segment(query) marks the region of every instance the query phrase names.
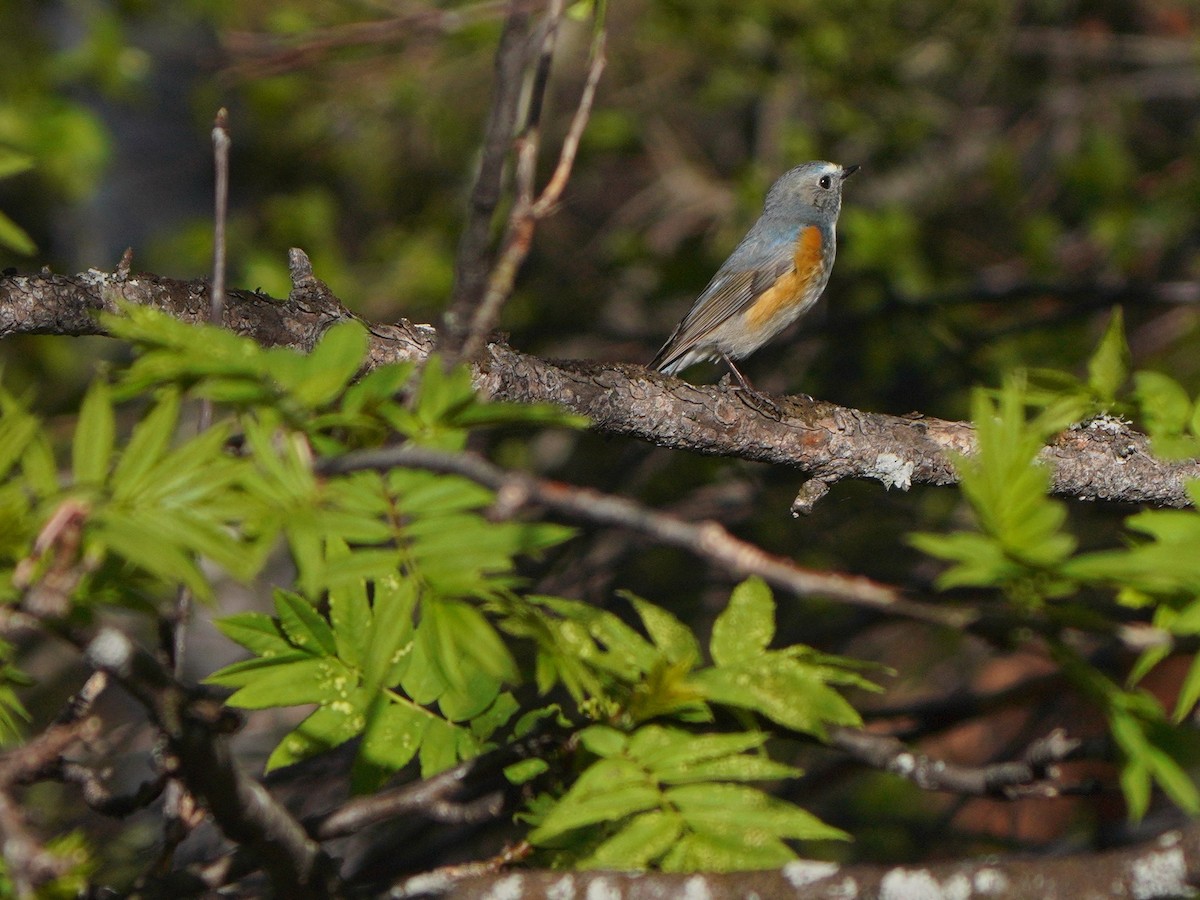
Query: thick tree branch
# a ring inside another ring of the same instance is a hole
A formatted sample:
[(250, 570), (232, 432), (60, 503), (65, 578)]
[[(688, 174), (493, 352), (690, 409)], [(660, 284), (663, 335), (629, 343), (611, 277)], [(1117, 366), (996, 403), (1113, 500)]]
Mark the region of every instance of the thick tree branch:
[(1193, 873), (1200, 870), (1200, 825), (1166, 833), (1149, 843), (1110, 852), (1039, 858), (997, 857), (917, 866), (846, 865), (816, 860), (798, 860), (772, 871), (685, 875), (652, 872), (646, 873), (532, 871), (503, 873), (447, 886), (439, 892), (427, 886), (427, 896), (451, 896), (459, 900), (504, 896), (533, 900), (570, 896), (620, 897), (629, 900), (687, 896), (724, 900), (754, 896), (800, 900), (875, 900), (879, 898), (940, 898), (1010, 900), (1039, 897), (1135, 897), (1144, 900), (1161, 900), (1195, 895)]
[[(636, 437), (661, 446), (789, 466), (831, 483), (846, 478), (867, 478), (904, 489), (914, 483), (949, 484), (957, 480), (949, 454), (971, 452), (974, 429), (967, 423), (920, 417), (870, 413), (800, 397), (778, 398), (784, 414), (775, 418), (746, 403), (740, 391), (722, 386), (691, 385), (637, 365), (549, 361), (520, 353), (500, 343), (490, 343), (478, 363), (477, 385), (490, 397), (517, 402), (550, 402), (589, 417), (598, 432)], [(95, 311), (116, 311), (118, 301), (152, 306), (193, 323), (208, 319), (207, 283), (200, 281), (184, 282), (147, 275), (126, 278), (93, 270), (78, 276), (37, 275), (0, 277), (0, 337), (20, 333), (101, 334)], [(1148, 439), (1116, 420), (1103, 418), (1063, 433), (1040, 454), (1051, 470), (1053, 491), (1063, 496), (1181, 507), (1192, 504), (1184, 484), (1200, 476), (1199, 460), (1165, 461), (1151, 455)], [(252, 292), (230, 291), (224, 317), (225, 326), (265, 344), (308, 350), (332, 322), (353, 316), (332, 297), (294, 296), (285, 302)], [(434, 346), (436, 329), (403, 321), (372, 325), (371, 365), (425, 358)]]

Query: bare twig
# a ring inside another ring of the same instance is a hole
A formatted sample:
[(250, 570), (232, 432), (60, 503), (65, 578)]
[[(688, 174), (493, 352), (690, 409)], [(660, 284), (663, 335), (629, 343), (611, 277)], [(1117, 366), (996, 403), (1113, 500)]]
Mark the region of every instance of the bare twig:
[(1060, 728), (1031, 745), (1021, 761), (975, 766), (965, 766), (934, 759), (912, 749), (894, 737), (846, 727), (830, 728), (829, 741), (831, 746), (844, 752), (863, 764), (895, 774), (926, 790), (945, 791), (974, 796), (987, 796), (1012, 800), (1033, 797), (1048, 798), (1083, 792), (1094, 793), (1094, 785), (1066, 785), (1059, 783), (1056, 764), (1072, 758), (1082, 746), (1080, 741), (1068, 738)]
[(168, 739), (171, 753), (178, 758), (178, 776), (192, 794), (202, 799), (225, 836), (252, 851), (264, 865), (279, 896), (306, 898), (328, 897), (336, 877), (331, 861), (296, 821), (259, 782), (246, 774), (236, 762), (221, 734), (229, 730), (232, 713), (213, 701), (191, 695), (153, 656), (135, 645), (122, 631), (105, 626), (86, 645), (86, 657), (92, 666), (115, 677), (145, 708)]
[(454, 823), (486, 821), (498, 818), (506, 808), (506, 796), (513, 794), (513, 786), (502, 774), (506, 767), (520, 760), (536, 757), (546, 759), (558, 751), (564, 744), (568, 734), (558, 729), (540, 731), (416, 783), (400, 785), (369, 796), (352, 799), (333, 811), (307, 823), (310, 833), (323, 841), (356, 833), (366, 827), (402, 815), (417, 815), (433, 821)]
[(12, 792), (16, 785), (52, 776), (60, 765), (62, 755), (73, 743), (94, 739), (100, 732), (99, 719), (85, 715), (94, 697), (103, 687), (92, 682), (85, 686), (88, 696), (72, 700), (58, 721), (24, 744), (0, 756), (0, 848), (15, 895), (21, 899), (35, 897), (42, 885), (68, 872), (73, 864), (71, 859), (49, 852), (28, 826), (24, 809), (14, 798)]
[(223, 107), (217, 112), (212, 133), (215, 177), (214, 196), (214, 233), (212, 289), (210, 298), (211, 308), (211, 323), (218, 326), (222, 324), (225, 302), (226, 262), (226, 237), (228, 208), (229, 166), (231, 142), (228, 111)]
[[(368, 46), (380, 47), (408, 42), (423, 34), (440, 35), (456, 31), (473, 23), (496, 17), (515, 5), (507, 0), (484, 0), (477, 3), (452, 9), (420, 8), (406, 11), (384, 20), (351, 23), (327, 28), (306, 30), (302, 35), (285, 35), (233, 32), (224, 36), (225, 47), (233, 61), (226, 74), (245, 80), (256, 80), (314, 65), (338, 49)], [(526, 0), (518, 5), (527, 10), (536, 8), (543, 0)]]
[(478, 456), (451, 454), (409, 444), (381, 450), (364, 451), (322, 461), (317, 468), (326, 475), (366, 469), (384, 470), (401, 466), (460, 475), (497, 491), (497, 507), (509, 514), (524, 505), (533, 504), (586, 522), (632, 529), (666, 545), (678, 547), (699, 555), (738, 576), (758, 575), (775, 586), (800, 596), (816, 595), (863, 608), (955, 628), (964, 628), (976, 619), (979, 613), (905, 599), (895, 588), (861, 577), (806, 569), (737, 538), (715, 521), (693, 523), (653, 510), (631, 500), (499, 468)]
[(444, 321), (442, 340), (443, 350), (450, 356), (457, 356), (466, 339), (472, 314), (483, 292), (490, 266), (489, 244), (493, 217), (501, 196), (505, 162), (514, 132), (525, 64), (530, 16), (525, 4), (512, 0), (496, 53), (492, 100), (486, 125), (479, 169), (472, 191), (455, 261), (454, 285)]
[(461, 353), (462, 358), (471, 359), (481, 350), (489, 334), (497, 323), (501, 309), (512, 293), (518, 270), (529, 253), (536, 223), (553, 211), (566, 185), (594, 101), (596, 89), (606, 64), (604, 30), (598, 31), (592, 47), (588, 76), (578, 105), (562, 147), (555, 171), (543, 191), (535, 198), (533, 188), (540, 137), (540, 109), (557, 27), (557, 17), (561, 15), (561, 3), (554, 3), (550, 14), (551, 20), (535, 76), (527, 126), (518, 142), (517, 195), (500, 255), (488, 281), (486, 290), (471, 319), (468, 335)]

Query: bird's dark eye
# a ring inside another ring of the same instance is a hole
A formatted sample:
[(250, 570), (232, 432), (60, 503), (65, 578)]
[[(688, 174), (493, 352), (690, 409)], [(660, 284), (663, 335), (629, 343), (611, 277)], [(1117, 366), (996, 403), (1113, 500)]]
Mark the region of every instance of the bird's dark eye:
[(831, 177), (829, 175), (825, 175), (820, 178), (819, 183), (820, 187), (824, 189), (830, 188), (832, 183)]

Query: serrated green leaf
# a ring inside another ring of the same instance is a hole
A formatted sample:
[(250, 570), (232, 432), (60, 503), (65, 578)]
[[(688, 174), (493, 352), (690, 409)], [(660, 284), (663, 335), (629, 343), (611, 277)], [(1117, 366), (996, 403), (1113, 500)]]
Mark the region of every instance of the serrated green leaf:
[(248, 612), (235, 614), (217, 619), (214, 624), (221, 633), (238, 644), (258, 655), (266, 657), (283, 653), (291, 653), (294, 649), (281, 631), (276, 619), (261, 613)]
[(0, 179), (7, 178), (28, 171), (33, 168), (35, 162), (33, 157), (10, 148), (0, 146)]
[(344, 410), (353, 413), (392, 400), (405, 388), (412, 376), (415, 366), (410, 363), (400, 363), (380, 366), (372, 370), (356, 383), (347, 388), (342, 405)]
[(328, 623), (312, 606), (307, 600), (293, 593), (278, 589), (274, 592), (274, 604), (281, 626), (294, 646), (315, 655), (336, 656), (336, 643)]
[(106, 480), (115, 440), (115, 418), (108, 384), (104, 379), (97, 379), (90, 387), (82, 402), (72, 446), (72, 470), (75, 483), (82, 485), (100, 485)]
[(0, 210), (0, 246), (6, 247), (15, 252), (27, 256), (31, 255), (37, 251), (37, 246), (28, 233), (7, 215)]
[(458, 761), (458, 734), (462, 730), (438, 717), (431, 717), (419, 753), (421, 773), (421, 778), (428, 778), (455, 765)]
[(571, 413), (558, 406), (537, 403), (527, 404), (501, 402), (473, 403), (452, 418), (455, 425), (465, 428), (485, 426), (522, 424), (527, 425), (553, 426), (577, 429), (585, 428), (591, 423), (587, 417)]
[(1148, 810), (1151, 797), (1152, 783), (1148, 767), (1141, 761), (1129, 759), (1121, 770), (1119, 780), (1128, 810), (1130, 820), (1137, 822), (1143, 818)]
[(357, 736), (361, 729), (361, 711), (340, 706), (320, 706), (282, 739), (271, 754), (265, 766), (267, 772), (300, 762), (310, 757), (331, 749)]
[(133, 430), (116, 466), (112, 479), (114, 495), (120, 498), (134, 495), (141, 486), (142, 479), (162, 457), (166, 451), (175, 432), (180, 408), (180, 396), (178, 390), (168, 389), (161, 392), (155, 405)]
[[(337, 648), (337, 656), (350, 665), (361, 668), (371, 632), (372, 616), (365, 580), (346, 581), (328, 592), (329, 622)], [(326, 559), (336, 561), (350, 554), (350, 548), (343, 540), (332, 538), (326, 542)]]
[(471, 719), (469, 729), (476, 738), (482, 741), (488, 740), (496, 731), (505, 726), (520, 709), (520, 705), (510, 692), (501, 692), (483, 713)]
[(1104, 334), (1088, 363), (1088, 386), (1102, 404), (1112, 404), (1116, 399), (1117, 393), (1129, 376), (1130, 352), (1125, 336), (1122, 307), (1116, 306), (1113, 311)]
[(3, 416), (0, 420), (0, 476), (7, 475), (12, 467), (27, 451), (30, 444), (40, 432), (40, 423), (36, 418), (10, 400), (6, 403)]
[(848, 840), (850, 836), (843, 831), (825, 823), (810, 813), (790, 803), (773, 797), (757, 789), (741, 785), (719, 783), (687, 785), (668, 788), (665, 792), (666, 800), (676, 807), (689, 827), (710, 833), (762, 829), (777, 837), (804, 840)]
[(683, 830), (682, 818), (675, 813), (655, 810), (635, 816), (617, 833), (605, 841), (579, 863), (579, 867), (585, 869), (604, 869), (633, 870), (645, 868), (669, 850), (677, 841)]
[(257, 657), (240, 661), (223, 667), (205, 678), (205, 683), (233, 688), (244, 687), (254, 682), (262, 672), (281, 666), (285, 666), (298, 662), (312, 659), (312, 655), (292, 648), (286, 652), (272, 655), (268, 657)]
[(464, 602), (448, 600), (439, 603), (439, 629), (445, 629), (454, 636), (453, 644), (457, 654), (473, 661), (481, 670), (497, 680), (514, 683), (519, 679), (516, 663), (507, 646), (497, 633), (494, 627), (479, 610)]
[(501, 682), (475, 666), (474, 662), (464, 662), (462, 669), (463, 683), (450, 683), (437, 699), (439, 708), (446, 719), (453, 722), (465, 722), (474, 718), (484, 712), (499, 696)]
[(700, 662), (700, 652), (699, 645), (692, 631), (676, 618), (664, 609), (641, 599), (631, 593), (623, 591), (618, 593), (632, 603), (653, 643), (667, 661), (689, 668)]
[(420, 705), (427, 706), (435, 702), (448, 689), (448, 680), (444, 674), (440, 662), (434, 629), (427, 627), (424, 619), (414, 631), (412, 642), (411, 660), (401, 680), (401, 686), (404, 692)]
[(628, 752), (631, 758), (639, 762), (661, 780), (670, 780), (670, 776), (663, 773), (676, 773), (696, 764), (724, 757), (733, 757), (747, 750), (760, 748), (765, 742), (768, 735), (758, 732), (747, 732), (727, 734), (697, 734), (679, 729), (650, 725), (638, 729), (629, 742)]
[[(146, 517), (128, 514), (107, 506), (93, 520), (89, 537), (132, 565), (160, 579), (168, 585), (184, 585), (194, 593), (199, 600), (208, 602), (212, 597), (212, 588), (192, 556), (175, 545), (161, 540), (162, 535), (146, 521)], [(153, 548), (153, 552), (147, 552), (147, 548)]]
[(1190, 422), (1193, 412), (1192, 403), (1185, 390), (1177, 381), (1162, 373), (1150, 371), (1139, 371), (1134, 374), (1134, 393), (1140, 407), (1143, 419), (1152, 439), (1182, 434)]
[(303, 376), (293, 390), (293, 395), (298, 402), (307, 408), (317, 408), (330, 402), (342, 392), (361, 366), (367, 349), (368, 335), (362, 324), (356, 320), (344, 320), (330, 327), (322, 336), (303, 366)]
[(684, 834), (660, 861), (663, 872), (718, 872), (775, 869), (796, 858), (796, 854), (782, 842), (761, 830), (745, 835), (713, 835), (702, 833)]
[(1159, 784), (1170, 799), (1184, 812), (1193, 815), (1200, 811), (1200, 793), (1190, 775), (1169, 755), (1157, 746), (1150, 746), (1145, 758), (1153, 780)]
[(371, 610), (372, 622), (367, 645), (363, 653), (363, 682), (368, 691), (373, 693), (382, 687), (392, 686), (402, 679), (412, 658), (414, 625), (413, 616), (418, 597), (416, 582), (394, 574), (375, 583), (375, 594)]
[(1196, 654), (1193, 658), (1181, 686), (1173, 714), (1173, 719), (1177, 724), (1185, 719), (1200, 700), (1200, 654)]
[(311, 658), (283, 662), (269, 668), (248, 684), (236, 691), (226, 702), (231, 706), (252, 709), (260, 709), (347, 700), (356, 681), (353, 673), (334, 658)]
[(386, 778), (409, 763), (417, 754), (434, 718), (425, 711), (403, 703), (392, 702), (381, 696), (372, 707), (364, 733), (363, 742), (352, 771), (352, 790), (356, 795), (378, 789)]
[(759, 661), (731, 667), (708, 669), (694, 674), (689, 681), (708, 701), (753, 710), (788, 728), (823, 738), (826, 724), (858, 725), (861, 721), (856, 711), (837, 691), (827, 685), (820, 673), (793, 660), (780, 653), (773, 653)]
[(766, 649), (775, 636), (775, 605), (769, 586), (758, 577), (751, 577), (735, 587), (725, 610), (715, 619), (710, 645), (710, 652), (715, 664), (719, 666), (727, 665), (757, 656)]
[(532, 780), (550, 769), (549, 763), (545, 760), (538, 758), (532, 758), (523, 760), (508, 766), (503, 770), (506, 778), (512, 785), (522, 785)]
[(594, 725), (581, 730), (578, 735), (580, 744), (595, 755), (602, 757), (611, 757), (616, 756), (624, 752), (627, 746), (628, 740), (625, 734), (612, 727), (603, 725)]
[[(647, 783), (632, 783), (625, 781), (613, 785), (607, 790), (583, 795), (577, 794), (574, 786), (548, 814), (543, 822), (528, 835), (527, 839), (534, 844), (545, 844), (562, 834), (589, 825), (618, 821), (624, 817), (655, 808), (661, 803), (661, 794), (657, 788)], [(614, 760), (601, 760), (591, 768), (608, 767)]]

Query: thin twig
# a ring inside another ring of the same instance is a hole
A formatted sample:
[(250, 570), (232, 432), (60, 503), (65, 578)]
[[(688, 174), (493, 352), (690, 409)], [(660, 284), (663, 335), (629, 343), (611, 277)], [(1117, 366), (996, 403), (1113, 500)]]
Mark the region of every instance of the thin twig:
[(485, 129), (479, 168), (470, 196), (466, 218), (456, 255), (454, 285), (445, 317), (441, 345), (448, 357), (457, 357), (467, 336), (471, 315), (483, 292), (490, 266), (488, 247), (491, 239), (492, 220), (500, 200), (504, 181), (504, 168), (514, 132), (521, 91), (522, 73), (525, 69), (530, 15), (524, 3), (512, 0), (496, 52), (491, 104)]
[[(157, 726), (167, 735), (171, 754), (178, 759), (178, 776), (190, 793), (201, 799), (221, 830), (232, 841), (253, 851), (269, 874), (277, 895), (300, 898), (323, 898), (329, 896), (337, 879), (331, 860), (265, 787), (241, 768), (221, 735), (232, 728), (229, 719), (235, 715), (217, 702), (194, 695), (151, 655), (116, 628), (104, 627), (85, 643), (87, 660), (92, 666), (120, 680), (127, 691), (144, 706)], [(74, 644), (82, 643), (80, 635), (69, 635)]]
[[(478, 3), (451, 9), (423, 8), (408, 10), (387, 19), (306, 30), (301, 34), (288, 35), (230, 32), (224, 36), (224, 43), (232, 62), (225, 74), (239, 79), (258, 80), (312, 66), (336, 50), (368, 46), (375, 47), (406, 43), (423, 34), (440, 35), (455, 32), (471, 24), (496, 17), (513, 4), (505, 0), (484, 0)], [(535, 8), (542, 0), (525, 0), (519, 5), (527, 10)]]
[(470, 328), (461, 353), (462, 358), (471, 359), (480, 351), (497, 322), (503, 305), (512, 294), (518, 271), (529, 253), (536, 223), (554, 210), (567, 183), (584, 129), (589, 118), (598, 84), (606, 65), (605, 32), (599, 29), (592, 45), (588, 76), (553, 174), (543, 191), (535, 199), (533, 187), (540, 136), (541, 93), (545, 90), (544, 78), (538, 77), (549, 64), (549, 54), (553, 52), (556, 16), (561, 14), (561, 4), (554, 4), (550, 14), (552, 18), (539, 62), (527, 125), (519, 141), (518, 154), (517, 196), (500, 254), (488, 280), (487, 288), (471, 319)]
[(317, 470), (324, 474), (408, 467), (463, 476), (497, 491), (496, 508), (509, 516), (524, 505), (537, 505), (586, 522), (632, 529), (663, 543), (690, 551), (740, 577), (756, 574), (775, 586), (800, 596), (819, 596), (858, 607), (954, 628), (963, 628), (977, 620), (979, 613), (905, 599), (897, 589), (862, 577), (806, 569), (737, 538), (715, 521), (691, 522), (648, 508), (628, 499), (503, 469), (477, 456), (446, 453), (410, 444), (397, 447), (354, 453), (321, 461)]
[(987, 796), (1012, 800), (1033, 797), (1047, 798), (1094, 791), (1093, 784), (1065, 785), (1060, 783), (1056, 764), (1075, 757), (1082, 745), (1080, 741), (1070, 738), (1060, 729), (1033, 743), (1020, 761), (974, 766), (965, 766), (934, 759), (911, 748), (894, 737), (846, 727), (834, 727), (829, 732), (829, 744), (868, 766), (890, 772), (908, 780), (925, 790), (946, 791), (964, 795)]
[(556, 728), (537, 732), (419, 782), (401, 785), (348, 801), (337, 809), (306, 823), (310, 833), (322, 841), (351, 835), (371, 825), (403, 815), (417, 815), (433, 821), (458, 823), (485, 821), (498, 818), (505, 810), (505, 795), (513, 792), (513, 786), (503, 775), (504, 769), (515, 762), (535, 757), (546, 759), (564, 745), (568, 734)]

